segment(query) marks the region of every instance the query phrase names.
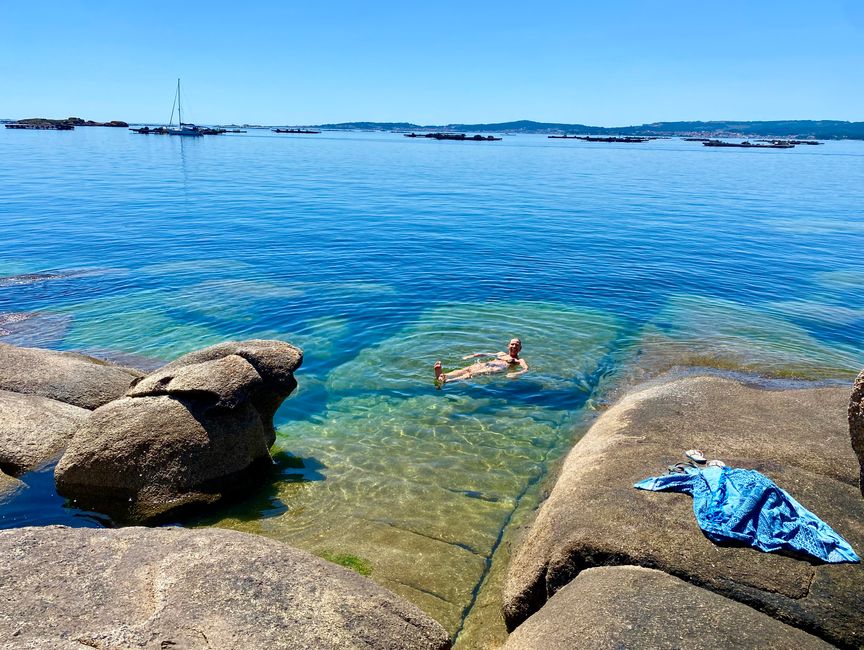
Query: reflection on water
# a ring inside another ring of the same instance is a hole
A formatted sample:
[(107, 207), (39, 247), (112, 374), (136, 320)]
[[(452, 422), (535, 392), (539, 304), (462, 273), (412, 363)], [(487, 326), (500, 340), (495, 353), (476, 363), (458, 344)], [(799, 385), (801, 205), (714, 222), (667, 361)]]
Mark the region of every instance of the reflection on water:
[[(585, 428), (605, 388), (681, 365), (740, 370), (787, 378), (847, 379), (863, 365), (864, 285), (857, 263), (864, 245), (864, 143), (835, 141), (813, 151), (706, 153), (699, 144), (667, 140), (636, 150), (518, 136), (495, 143), (414, 143), (396, 134), (330, 134), (317, 140), (278, 140), (258, 133), (209, 139), (139, 138), (111, 129), (80, 129), (59, 140), (49, 132), (0, 131), (0, 275), (45, 274), (0, 286), (0, 341), (92, 352), (148, 367), (224, 339), (279, 338), (301, 345), (306, 352), (297, 390), (278, 412), (274, 481), (246, 499), (228, 505), (198, 522), (264, 534), (321, 554), (359, 558), (371, 577), (423, 607), (455, 634), (466, 649), (503, 638), (498, 596), (514, 526), (527, 522), (555, 463)], [(0, 526), (34, 523), (107, 524), (97, 516), (61, 506), (48, 469), (22, 476), (29, 488), (0, 507)], [(434, 389), (432, 363), (459, 368), (466, 353), (501, 351), (512, 336), (521, 336), (530, 373), (514, 381), (498, 375)]]

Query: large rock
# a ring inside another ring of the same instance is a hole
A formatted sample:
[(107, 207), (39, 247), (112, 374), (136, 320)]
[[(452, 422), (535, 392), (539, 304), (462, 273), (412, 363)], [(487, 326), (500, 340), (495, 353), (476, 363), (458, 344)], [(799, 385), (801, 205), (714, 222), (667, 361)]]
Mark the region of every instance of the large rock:
[[(284, 400), (297, 386), (293, 373), (301, 366), (303, 355), (300, 349), (283, 341), (254, 339), (240, 342), (228, 342), (208, 347), (182, 356), (148, 377), (153, 382), (171, 382), (173, 377), (180, 368), (205, 362), (219, 360), (232, 355), (239, 356), (251, 364), (263, 381), (252, 389), (250, 397), (268, 429), (268, 445), (272, 446), (275, 441), (275, 431), (272, 426), (272, 419), (276, 411)], [(135, 391), (138, 396), (143, 391)], [(153, 394), (162, 394), (155, 390)]]
[(271, 416), (296, 384), (292, 374), (302, 361), (302, 353), (291, 345), (276, 341), (252, 341), (219, 345), (184, 357), (144, 378), (123, 397), (94, 411), (78, 430), (54, 472), (59, 492), (82, 506), (105, 512), (122, 521), (139, 522), (154, 520), (185, 506), (213, 503), (227, 495), (247, 489), (271, 464), (269, 449), (275, 438)]
[(681, 461), (685, 449), (699, 448), (733, 466), (757, 469), (770, 477), (840, 533), (858, 552), (864, 550), (864, 504), (857, 489), (858, 465), (850, 447), (844, 415), (849, 393), (844, 387), (770, 391), (715, 377), (691, 377), (657, 384), (634, 391), (602, 415), (567, 457), (558, 481), (511, 562), (504, 597), (504, 616), (510, 630), (516, 627), (584, 569), (597, 566), (631, 564), (659, 569), (749, 605), (840, 646), (857, 647), (864, 642), (864, 570), (860, 564), (826, 565), (744, 547), (719, 546), (706, 539), (695, 521), (691, 498), (685, 494), (641, 492), (631, 486), (642, 478), (665, 473), (666, 465)]
[(864, 371), (862, 371), (857, 378), (853, 386), (853, 390), (848, 409), (848, 413), (849, 431), (853, 448), (858, 458), (860, 471), (859, 478), (859, 486), (863, 497), (864, 495)]
[(419, 610), (368, 579), (273, 540), (228, 530), (167, 528), (79, 529), (54, 526), (0, 531), (0, 634), (4, 648), (183, 648), (187, 650), (218, 648), (283, 649), (447, 649), (451, 644), (443, 628)]
[(528, 619), (509, 637), (502, 650), (616, 650), (624, 648), (642, 648), (680, 650), (746, 649), (755, 648), (826, 650), (833, 646), (813, 636), (784, 624), (747, 606), (688, 583), (657, 570), (626, 566), (587, 569), (554, 595), (543, 608)]
[(0, 469), (15, 476), (49, 462), (59, 456), (76, 429), (91, 412), (84, 409), (44, 397), (0, 390)]
[(132, 369), (120, 367), (98, 359), (77, 353), (52, 351), (34, 348), (22, 348), (0, 343), (0, 389), (27, 394), (39, 395), (91, 410), (123, 395), (135, 381), (143, 377), (142, 373)]

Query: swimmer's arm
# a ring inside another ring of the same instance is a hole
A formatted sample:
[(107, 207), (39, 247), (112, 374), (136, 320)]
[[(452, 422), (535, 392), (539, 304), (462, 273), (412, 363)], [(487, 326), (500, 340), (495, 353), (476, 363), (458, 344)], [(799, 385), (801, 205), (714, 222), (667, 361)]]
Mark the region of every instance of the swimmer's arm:
[(526, 373), (529, 369), (527, 362), (521, 358), (517, 360), (521, 368), (522, 369), (518, 371), (513, 373), (507, 374), (508, 378), (515, 378), (520, 376)]

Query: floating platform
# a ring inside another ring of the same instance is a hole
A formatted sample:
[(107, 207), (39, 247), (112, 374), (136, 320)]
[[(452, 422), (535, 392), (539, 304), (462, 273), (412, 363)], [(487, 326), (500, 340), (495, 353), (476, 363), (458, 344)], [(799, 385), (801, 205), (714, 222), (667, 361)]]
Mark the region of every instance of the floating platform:
[(503, 139), (501, 137), (485, 136), (478, 134), (472, 136), (468, 136), (463, 133), (444, 133), (440, 132), (419, 134), (411, 132), (413, 133), (404, 134), (404, 137), (415, 138), (420, 138), (418, 137), (440, 140), (469, 141), (499, 141)]
[(757, 144), (747, 141), (743, 141), (739, 143), (734, 143), (717, 140), (709, 140), (702, 143), (704, 146), (713, 147), (726, 147), (749, 148), (768, 148), (783, 149), (794, 148), (795, 144)]
[(825, 143), (815, 140), (777, 139), (761, 139), (756, 142), (763, 142), (775, 144), (802, 145), (820, 145)]
[(575, 139), (590, 142), (619, 143), (641, 143), (656, 139), (652, 137), (630, 136), (578, 136), (556, 135), (551, 135), (547, 138), (556, 139)]
[(129, 129), (135, 133), (142, 134), (153, 134), (166, 135), (170, 132), (167, 127), (158, 127), (152, 128), (145, 126), (146, 127), (134, 128)]

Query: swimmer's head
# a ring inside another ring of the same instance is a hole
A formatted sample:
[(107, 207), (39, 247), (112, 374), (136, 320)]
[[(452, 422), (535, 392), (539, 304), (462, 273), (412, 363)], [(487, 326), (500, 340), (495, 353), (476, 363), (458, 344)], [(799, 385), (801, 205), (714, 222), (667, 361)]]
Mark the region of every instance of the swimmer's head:
[(521, 351), (522, 345), (520, 338), (514, 338), (510, 340), (508, 346), (508, 350), (512, 356), (516, 356), (512, 353), (515, 351), (518, 354), (519, 351)]

